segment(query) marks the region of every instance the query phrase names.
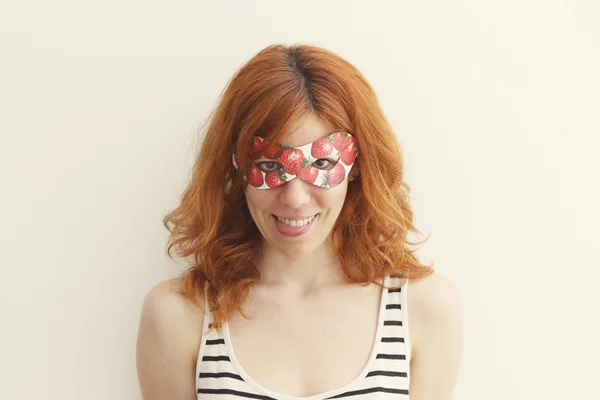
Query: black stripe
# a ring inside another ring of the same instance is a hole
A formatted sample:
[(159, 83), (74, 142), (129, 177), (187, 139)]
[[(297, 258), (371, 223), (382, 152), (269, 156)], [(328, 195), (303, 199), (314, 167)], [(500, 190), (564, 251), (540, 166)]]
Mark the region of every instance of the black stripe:
[(225, 344), (225, 343), (224, 339), (214, 339), (212, 340), (206, 340), (206, 345), (210, 345)]
[(382, 337), (381, 342), (392, 343), (404, 343), (404, 338), (402, 337)]
[(396, 288), (398, 289), (388, 289), (388, 293), (401, 293), (401, 288)]
[(209, 325), (209, 329), (212, 329), (213, 325), (213, 323), (209, 323), (208, 327)]
[(376, 357), (376, 359), (381, 359), (400, 360), (406, 360), (406, 356), (402, 354), (378, 354)]
[(230, 358), (227, 356), (203, 356), (202, 359), (202, 361), (230, 361)]
[(399, 304), (388, 304), (387, 306), (386, 304), (386, 309), (401, 309), (401, 305)]
[(220, 373), (201, 373), (199, 374), (199, 378), (227, 378), (225, 377), (236, 379), (242, 381), (244, 381), (242, 377), (239, 375), (231, 373), (226, 372), (222, 372)]
[(334, 399), (338, 398), (354, 396), (377, 392), (397, 394), (403, 394), (408, 395), (409, 391), (405, 389), (397, 389), (378, 387), (371, 388), (359, 390), (346, 392), (335, 396), (329, 397), (326, 399)]
[(384, 326), (403, 326), (403, 322), (402, 321), (388, 320), (389, 321), (384, 321)]
[(228, 394), (241, 397), (257, 399), (264, 400), (277, 400), (271, 397), (260, 395), (244, 392), (234, 390), (226, 389), (197, 389), (197, 394)]
[(379, 376), (402, 377), (407, 377), (407, 372), (386, 371), (376, 370), (378, 371), (371, 371), (366, 377)]

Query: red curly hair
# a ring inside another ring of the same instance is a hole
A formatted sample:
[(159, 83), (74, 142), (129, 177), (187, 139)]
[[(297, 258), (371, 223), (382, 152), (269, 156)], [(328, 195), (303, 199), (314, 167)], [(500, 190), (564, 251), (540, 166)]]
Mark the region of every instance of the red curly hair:
[[(403, 157), (392, 129), (385, 117), (372, 87), (353, 65), (330, 51), (310, 45), (272, 45), (259, 52), (237, 71), (228, 84), (209, 119), (191, 176), (178, 207), (166, 215), (163, 221), (170, 234), (167, 249), (170, 258), (175, 254), (188, 260), (190, 267), (182, 276), (182, 293), (197, 307), (204, 308), (202, 299), (206, 296), (214, 317), (212, 329), (220, 329), (236, 308), (240, 311), (251, 285), (261, 279), (254, 260), (261, 247), (261, 234), (251, 218), (245, 198), (248, 146), (239, 146), (237, 153), (240, 168), (236, 171), (231, 160), (235, 142), (246, 143), (252, 135), (273, 135), (272, 142), (277, 143), (297, 119), (308, 114), (316, 115), (336, 129), (352, 133), (360, 150), (356, 164), (360, 177), (349, 183), (345, 203), (329, 237), (341, 267), (350, 280), (363, 285), (378, 284), (377, 280), (388, 274), (405, 278), (423, 277), (434, 272), (432, 267), (421, 265), (410, 246), (424, 242), (409, 242), (408, 235), (411, 231), (420, 233), (413, 225), (413, 214), (408, 201), (410, 189), (403, 179)], [(262, 156), (269, 147), (253, 158)]]

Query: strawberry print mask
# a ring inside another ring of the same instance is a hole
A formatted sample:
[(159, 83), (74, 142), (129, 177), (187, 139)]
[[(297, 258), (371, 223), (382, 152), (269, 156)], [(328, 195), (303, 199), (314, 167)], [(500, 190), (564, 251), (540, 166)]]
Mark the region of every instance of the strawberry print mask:
[[(268, 189), (275, 188), (298, 177), (316, 186), (324, 188), (331, 188), (340, 184), (347, 176), (358, 155), (358, 149), (354, 137), (346, 132), (335, 132), (326, 137), (305, 145), (297, 147), (290, 147), (278, 144), (264, 154), (262, 158), (256, 161), (249, 161), (249, 176), (244, 178), (251, 185), (259, 189)], [(258, 136), (252, 136), (248, 144), (250, 157), (256, 155), (270, 144), (268, 140)], [(235, 146), (234, 149), (233, 160), (234, 168), (238, 168)]]

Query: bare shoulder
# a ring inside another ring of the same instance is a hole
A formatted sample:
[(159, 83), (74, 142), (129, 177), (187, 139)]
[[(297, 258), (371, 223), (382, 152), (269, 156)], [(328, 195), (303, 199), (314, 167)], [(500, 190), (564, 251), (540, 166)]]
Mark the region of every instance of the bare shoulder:
[(461, 363), (463, 347), (463, 310), (462, 299), (455, 285), (446, 277), (434, 273), (426, 277), (410, 280), (407, 293), (407, 301), (409, 333), (412, 346), (410, 394), (412, 399), (418, 400), (425, 399), (451, 399)]
[(157, 284), (149, 291), (144, 300), (141, 312), (136, 349), (136, 361), (139, 381), (144, 400), (149, 400), (166, 398), (175, 399), (195, 399), (195, 366), (202, 333), (203, 311), (192, 304), (186, 297), (179, 293), (180, 279), (172, 279)]
[(181, 280), (176, 278), (157, 283), (147, 294), (142, 307), (142, 317), (146, 317), (155, 323), (166, 326), (170, 325), (169, 322), (183, 322), (188, 321), (193, 326), (197, 326), (198, 321), (202, 322), (203, 314), (203, 310), (197, 308), (184, 296), (180, 292), (181, 286)]
[(454, 284), (447, 278), (434, 272), (432, 274), (425, 277), (410, 280), (407, 294), (409, 305), (412, 315), (421, 319), (455, 318), (462, 308), (462, 299), (458, 290)]
[(203, 310), (196, 307), (180, 292), (181, 279), (176, 278), (161, 282), (153, 287), (147, 294), (142, 307), (140, 322), (140, 332), (154, 335), (166, 345), (172, 342), (187, 343), (192, 346), (199, 344), (203, 320)]

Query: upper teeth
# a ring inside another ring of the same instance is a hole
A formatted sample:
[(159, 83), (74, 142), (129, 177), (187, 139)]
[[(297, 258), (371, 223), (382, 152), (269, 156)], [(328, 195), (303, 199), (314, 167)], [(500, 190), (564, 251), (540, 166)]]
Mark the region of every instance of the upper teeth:
[(298, 227), (306, 225), (312, 221), (314, 217), (314, 216), (306, 218), (297, 220), (292, 220), (286, 219), (279, 217), (277, 217), (278, 220), (284, 223), (293, 227)]

